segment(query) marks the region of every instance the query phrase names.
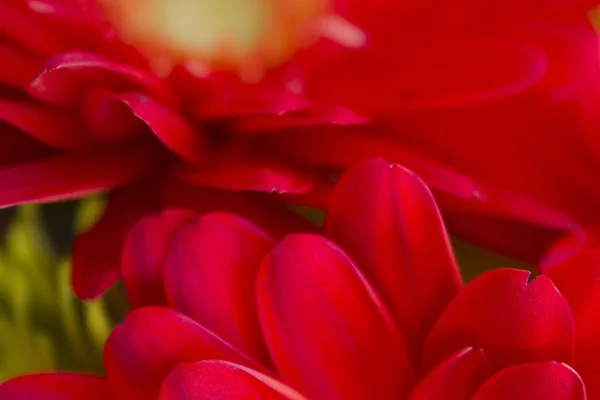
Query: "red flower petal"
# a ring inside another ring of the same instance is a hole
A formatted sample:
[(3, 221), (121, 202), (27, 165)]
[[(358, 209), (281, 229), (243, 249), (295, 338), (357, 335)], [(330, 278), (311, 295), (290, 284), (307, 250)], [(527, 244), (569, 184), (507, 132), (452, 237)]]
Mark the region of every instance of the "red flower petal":
[(289, 168), (283, 164), (269, 160), (243, 155), (236, 155), (232, 157), (223, 157), (203, 168), (196, 169), (185, 166), (174, 172), (182, 179), (194, 185), (204, 186), (234, 190), (259, 191), (283, 193), (305, 193), (309, 191), (312, 185), (312, 177), (297, 170)]
[(157, 215), (148, 215), (135, 224), (124, 240), (121, 259), (121, 270), (129, 302), (131, 308), (158, 305), (167, 305), (163, 283), (163, 262), (173, 236), (180, 227), (194, 218), (195, 213), (183, 210), (166, 210)]
[(266, 198), (258, 193), (238, 192), (227, 190), (217, 190), (191, 186), (172, 179), (166, 179), (162, 188), (163, 204), (169, 207), (187, 208), (200, 213), (219, 211), (228, 211), (242, 216), (248, 219), (263, 230), (276, 241), (291, 232), (315, 232), (317, 228), (303, 218), (287, 209), (278, 199)]
[[(477, 35), (464, 39), (441, 39), (437, 35), (433, 41), (423, 37), (411, 44), (405, 38), (402, 42), (403, 56), (391, 54), (389, 49), (392, 45), (389, 40), (379, 41), (375, 40), (361, 52), (346, 52), (340, 57), (315, 71), (309, 78), (308, 91), (310, 96), (330, 104), (344, 104), (355, 110), (377, 113), (385, 113), (397, 111), (462, 106), (515, 94), (531, 87), (543, 77), (547, 68), (544, 53), (533, 46), (498, 38)], [(421, 34), (424, 28), (416, 32), (408, 30), (395, 35)]]
[(2, 137), (2, 146), (0, 146), (0, 169), (8, 165), (12, 165), (29, 160), (38, 159), (44, 156), (52, 153), (52, 150), (29, 136), (14, 128), (5, 126), (0, 129)]
[(113, 330), (105, 345), (104, 363), (110, 385), (121, 399), (136, 400), (146, 400), (156, 398), (163, 380), (177, 364), (212, 359), (219, 359), (235, 362), (255, 368), (257, 367), (233, 347), (194, 321), (170, 309), (150, 307), (136, 310), (128, 314), (122, 324)]
[(47, 30), (34, 13), (30, 12), (20, 4), (9, 4), (12, 2), (3, 1), (0, 5), (0, 34), (2, 37), (15, 42), (24, 47), (31, 53), (41, 55), (49, 55), (61, 51), (62, 47), (57, 37)]
[(133, 115), (131, 108), (127, 105), (115, 94), (107, 90), (100, 88), (94, 88), (87, 93), (82, 102), (81, 109), (82, 116), (87, 125), (91, 135), (96, 139), (102, 143), (122, 143), (139, 139), (149, 136), (148, 127), (143, 121)]
[(181, 364), (176, 367), (163, 382), (160, 393), (159, 400), (259, 400), (306, 400), (302, 395), (280, 382), (256, 371), (239, 365), (223, 361), (203, 361), (195, 363)]
[(30, 55), (26, 55), (5, 43), (0, 43), (0, 59), (4, 61), (0, 65), (0, 83), (19, 88), (24, 87), (38, 74), (38, 61)]
[(491, 375), (492, 371), (489, 361), (484, 352), (480, 349), (466, 348), (450, 356), (443, 361), (430, 371), (427, 374), (413, 391), (409, 400), (435, 400), (439, 399), (450, 400), (459, 400), (470, 399), (482, 383)]
[(153, 187), (145, 179), (111, 192), (107, 206), (101, 218), (90, 230), (79, 235), (74, 240), (71, 258), (72, 266), (72, 284), (75, 294), (82, 299), (92, 299), (97, 297), (118, 280), (121, 274), (120, 267), (121, 250), (127, 233), (136, 221), (144, 215), (159, 207), (158, 199)]
[(457, 350), (469, 346), (482, 348), (488, 356), (493, 366), (497, 368), (519, 363), (554, 360), (561, 362), (570, 362), (573, 358), (574, 335), (573, 318), (569, 305), (556, 288), (548, 277), (541, 276), (528, 283), (529, 271), (510, 269), (497, 269), (485, 273), (468, 284), (463, 290), (447, 307), (432, 330), (426, 342), (424, 353), (424, 364), (428, 366)]
[(257, 286), (259, 310), (263, 332), (274, 363), (283, 379), (312, 399), (329, 399), (333, 398), (354, 399), (376, 398), (381, 399), (398, 399), (406, 395), (414, 378), (414, 372), (404, 343), (385, 308), (363, 276), (342, 251), (325, 238), (311, 235), (291, 235), (284, 239), (265, 260), (261, 269)]
[(130, 107), (134, 115), (147, 124), (148, 127), (164, 145), (183, 159), (191, 163), (197, 163), (202, 161), (206, 158), (207, 146), (205, 138), (205, 133), (198, 130), (189, 124), (183, 117), (164, 107), (147, 95), (140, 93), (126, 93), (119, 96), (125, 104)]
[(477, 392), (472, 399), (477, 400), (530, 400), (534, 399), (557, 400), (587, 400), (586, 390), (583, 382), (577, 373), (567, 365), (554, 362), (545, 362), (543, 363), (519, 365), (506, 368), (490, 378)]
[(49, 373), (47, 374), (40, 374), (20, 376), (12, 379), (0, 384), (0, 399), (5, 400), (109, 400), (114, 399), (106, 379), (94, 376), (81, 374), (55, 373)]
[(587, 385), (590, 398), (598, 398), (600, 394), (600, 343), (598, 339), (600, 335), (600, 250), (591, 250), (570, 258), (553, 267), (546, 272), (568, 302), (573, 313), (575, 328), (575, 361), (574, 365), (583, 378)]
[(311, 107), (306, 109), (296, 110), (280, 115), (259, 115), (242, 118), (232, 123), (232, 129), (235, 133), (239, 133), (247, 135), (252, 134), (260, 135), (270, 131), (291, 128), (324, 124), (347, 125), (363, 125), (367, 123), (367, 120), (348, 109), (338, 106), (330, 106), (321, 108)]
[(0, 120), (11, 125), (50, 147), (62, 150), (76, 150), (84, 148), (89, 141), (83, 125), (77, 123), (75, 118), (71, 115), (67, 115), (51, 110), (43, 108), (36, 104), (11, 101), (0, 99)]
[(180, 228), (173, 238), (164, 262), (165, 291), (170, 305), (217, 334), (239, 349), (264, 363), (268, 363), (268, 356), (262, 338), (257, 316), (255, 286), (258, 270), (264, 258), (275, 244), (265, 233), (248, 221), (233, 214), (221, 213), (213, 213), (197, 217), (194, 221)]
[(121, 149), (115, 149), (108, 153), (51, 156), (32, 161), (0, 168), (0, 206), (4, 207), (29, 202), (43, 202), (74, 198), (105, 189), (122, 185), (136, 178), (149, 167), (156, 157), (156, 149), (138, 146), (134, 152), (131, 148)]
[(546, 253), (537, 266), (540, 272), (544, 273), (550, 269), (555, 265), (563, 261), (588, 249), (600, 247), (600, 227), (592, 227), (594, 228), (577, 229), (564, 235), (557, 240)]
[(317, 125), (308, 128), (304, 127), (277, 131), (270, 135), (262, 135), (258, 140), (260, 146), (273, 154), (277, 154), (279, 158), (298, 165), (313, 168), (317, 167), (343, 170), (353, 165), (375, 157), (382, 157), (393, 163), (399, 163), (412, 170), (420, 176), (432, 187), (462, 198), (471, 199), (484, 196), (482, 189), (467, 176), (421, 153), (415, 152), (406, 147), (400, 146), (398, 140), (392, 139), (386, 139), (385, 127), (373, 126), (364, 127), (360, 126), (349, 126)]
[(42, 72), (34, 79), (29, 88), (29, 93), (34, 97), (42, 101), (55, 104), (74, 105), (79, 104), (87, 92), (93, 88), (102, 87), (110, 91), (119, 92), (142, 90), (159, 99), (168, 103), (172, 102), (172, 96), (159, 79), (144, 71), (131, 66), (117, 63), (94, 54), (79, 52), (71, 52), (55, 56), (47, 61)]
[(413, 357), (417, 357), (427, 333), (439, 315), (460, 289), (460, 279), (441, 218), (432, 196), (423, 182), (410, 171), (381, 159), (375, 159), (350, 169), (340, 180), (332, 198), (325, 228), (328, 235), (343, 247), (379, 291), (399, 326), (413, 352)]

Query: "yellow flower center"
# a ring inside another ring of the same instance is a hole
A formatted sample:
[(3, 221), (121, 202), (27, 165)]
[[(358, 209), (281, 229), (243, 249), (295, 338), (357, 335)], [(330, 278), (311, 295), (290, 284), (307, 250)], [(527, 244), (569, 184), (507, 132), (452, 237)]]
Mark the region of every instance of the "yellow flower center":
[(309, 45), (320, 37), (327, 37), (346, 46), (355, 47), (364, 45), (365, 38), (360, 30), (341, 18), (330, 14), (328, 0), (101, 0), (107, 16), (123, 40), (135, 46), (145, 53), (159, 72), (168, 73), (173, 65), (184, 65), (197, 74), (201, 75), (213, 69), (235, 70), (243, 77), (252, 79), (262, 74), (265, 68), (280, 65), (299, 48)]

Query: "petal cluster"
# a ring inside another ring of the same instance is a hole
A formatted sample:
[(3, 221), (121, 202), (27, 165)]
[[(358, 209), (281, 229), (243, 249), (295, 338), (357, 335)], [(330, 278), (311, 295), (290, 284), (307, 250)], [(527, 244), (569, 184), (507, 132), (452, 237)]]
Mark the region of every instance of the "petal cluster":
[[(581, 230), (583, 220), (594, 226), (599, 219), (595, 205), (600, 195), (589, 172), (597, 168), (597, 100), (600, 89), (597, 36), (586, 16), (596, 1), (583, 0), (541, 1), (534, 6), (515, 1), (499, 4), (470, 0), (409, 2), (348, 0), (325, 2), (330, 13), (318, 21), (322, 38), (308, 48), (296, 51), (282, 66), (266, 70), (261, 81), (249, 83), (225, 71), (177, 66), (164, 75), (156, 72), (156, 61), (124, 39), (99, 0), (10, 0), (1, 5), (0, 121), (4, 132), (0, 152), (0, 207), (73, 198), (101, 190), (113, 190), (107, 211), (96, 228), (80, 237), (74, 245), (74, 289), (81, 298), (94, 298), (119, 277), (118, 262), (123, 236), (141, 215), (163, 207), (195, 207), (186, 194), (193, 188), (242, 191), (244, 197), (256, 198), (256, 192), (279, 192), (279, 201), (326, 206), (334, 190), (329, 178), (370, 157), (384, 157), (414, 170), (433, 188), (451, 231), (487, 247), (534, 263), (557, 235)], [(340, 21), (347, 21), (364, 40), (351, 44)], [(92, 254), (102, 245), (102, 258)]]
[[(351, 168), (336, 187), (324, 235), (295, 233), (278, 240), (247, 220), (227, 213), (196, 214), (174, 210), (143, 218), (129, 234), (122, 264), (128, 293), (134, 308), (106, 342), (104, 360), (107, 378), (53, 374), (18, 378), (0, 386), (2, 399), (83, 399), (91, 390), (104, 390), (115, 399), (400, 399), (600, 399), (597, 373), (600, 357), (597, 339), (600, 327), (600, 253), (594, 250), (572, 257), (531, 280), (530, 272), (506, 268), (489, 271), (462, 287), (436, 205), (424, 183), (410, 171), (378, 158)], [(355, 214), (356, 206), (367, 207), (374, 212)]]

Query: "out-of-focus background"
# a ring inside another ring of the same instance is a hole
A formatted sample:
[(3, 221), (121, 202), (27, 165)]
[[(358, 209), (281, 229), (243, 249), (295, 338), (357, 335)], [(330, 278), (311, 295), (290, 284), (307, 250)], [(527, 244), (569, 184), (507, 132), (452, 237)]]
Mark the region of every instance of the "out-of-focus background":
[[(97, 196), (78, 202), (65, 202), (41, 206), (31, 205), (0, 211), (0, 382), (19, 374), (54, 370), (102, 372), (102, 350), (104, 342), (113, 326), (119, 322), (127, 310), (127, 303), (122, 285), (117, 285), (101, 298), (92, 302), (82, 302), (74, 296), (70, 287), (69, 252), (74, 234), (89, 228), (103, 211), (104, 201), (103, 196)], [(465, 281), (470, 280), (485, 270), (503, 266), (528, 267), (517, 262), (470, 245), (458, 239), (452, 241)]]
[(102, 372), (102, 350), (105, 339), (115, 323), (119, 321), (127, 310), (126, 301), (122, 287), (116, 286), (100, 299), (92, 302), (80, 302), (71, 291), (68, 255), (74, 233), (88, 228), (101, 213), (104, 205), (103, 197), (98, 196), (79, 202), (58, 203), (53, 205), (39, 206), (31, 205), (0, 211), (0, 382), (18, 374), (56, 370)]

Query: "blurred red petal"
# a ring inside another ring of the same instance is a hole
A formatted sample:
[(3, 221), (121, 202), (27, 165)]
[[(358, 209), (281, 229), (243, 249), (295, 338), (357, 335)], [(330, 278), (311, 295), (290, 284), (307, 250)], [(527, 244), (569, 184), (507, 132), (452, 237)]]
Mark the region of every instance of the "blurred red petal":
[(225, 190), (218, 190), (191, 186), (172, 179), (166, 179), (162, 188), (163, 204), (171, 207), (186, 208), (201, 213), (219, 211), (228, 211), (242, 216), (248, 219), (258, 226), (274, 239), (278, 240), (291, 232), (315, 232), (317, 228), (297, 214), (291, 211), (277, 199), (267, 198), (263, 196), (257, 196), (258, 193), (240, 192)]
[(391, 312), (406, 339), (414, 357), (418, 355), (427, 333), (439, 315), (458, 292), (461, 286), (460, 279), (444, 226), (431, 193), (422, 181), (410, 171), (381, 159), (374, 159), (352, 168), (341, 178), (332, 197), (325, 227), (327, 234), (343, 247), (378, 290)]
[(158, 214), (147, 215), (137, 222), (127, 234), (124, 241), (121, 256), (121, 270), (130, 307), (134, 309), (146, 306), (166, 306), (167, 302), (164, 291), (163, 280), (163, 264), (167, 250), (176, 231), (183, 225), (193, 219), (196, 214), (191, 211), (181, 210), (166, 210)]
[(45, 56), (61, 51), (62, 47), (58, 39), (52, 33), (47, 31), (35, 14), (30, 12), (20, 4), (18, 5), (4, 1), (0, 3), (0, 35), (5, 38), (17, 43), (27, 49), (29, 53), (37, 54)]
[(0, 206), (4, 207), (29, 202), (44, 202), (74, 198), (102, 190), (122, 185), (136, 178), (144, 172), (156, 158), (156, 149), (138, 146), (133, 152), (131, 148), (115, 149), (108, 153), (66, 155), (55, 155), (0, 168)]
[(259, 115), (242, 118), (232, 123), (232, 129), (235, 133), (260, 135), (271, 131), (290, 128), (301, 127), (309, 127), (313, 125), (325, 124), (344, 125), (363, 125), (368, 122), (365, 118), (358, 115), (351, 110), (340, 106), (319, 107), (311, 107), (306, 109), (296, 110), (280, 115)]
[(101, 87), (114, 92), (121, 92), (141, 90), (156, 98), (168, 103), (172, 102), (172, 95), (158, 78), (147, 72), (132, 66), (118, 63), (94, 54), (82, 52), (70, 52), (57, 55), (48, 60), (45, 64), (42, 72), (34, 79), (29, 88), (30, 95), (39, 100), (50, 103), (65, 105), (76, 105), (81, 102), (87, 92), (95, 87)]
[(334, 398), (353, 399), (377, 398), (382, 400), (403, 398), (413, 383), (414, 372), (405, 344), (384, 306), (366, 280), (343, 251), (323, 237), (309, 235), (290, 235), (281, 242), (265, 260), (259, 274), (257, 288), (259, 313), (264, 336), (273, 361), (282, 378), (311, 399), (330, 399)]
[(127, 233), (139, 218), (159, 207), (158, 198), (154, 188), (144, 179), (122, 188), (118, 188), (110, 194), (106, 208), (99, 221), (89, 230), (78, 235), (74, 240), (71, 257), (72, 269), (72, 284), (75, 294), (81, 299), (92, 299), (99, 296), (121, 277), (120, 264), (122, 247)]
[(306, 400), (302, 395), (282, 383), (259, 372), (243, 366), (223, 361), (203, 361), (195, 363), (179, 364), (164, 381), (160, 391), (159, 400), (302, 400)]
[(53, 152), (49, 148), (31, 137), (12, 127), (4, 125), (0, 125), (0, 135), (2, 135), (2, 146), (0, 146), (0, 169), (9, 165), (14, 165), (28, 160), (37, 159)]
[(309, 191), (312, 185), (312, 179), (310, 175), (301, 172), (296, 169), (292, 169), (281, 163), (244, 155), (223, 158), (202, 168), (184, 167), (175, 172), (181, 179), (191, 184), (218, 188), (223, 189), (237, 190), (260, 191), (297, 194)]
[(0, 84), (3, 84), (19, 88), (24, 87), (35, 77), (38, 72), (38, 60), (33, 56), (24, 54), (20, 51), (5, 43), (0, 43), (0, 58), (2, 62), (0, 65)]
[(0, 384), (0, 399), (5, 400), (108, 400), (114, 399), (107, 381), (105, 378), (81, 374), (57, 373), (47, 373), (21, 376), (11, 379)]
[(425, 375), (425, 376), (412, 392), (409, 400), (436, 400), (440, 399), (449, 400), (459, 400), (470, 399), (481, 385), (492, 373), (492, 369), (484, 352), (480, 349), (466, 348), (448, 357)]
[(495, 368), (501, 368), (512, 364), (552, 360), (569, 363), (573, 360), (574, 342), (573, 318), (569, 305), (548, 277), (540, 276), (528, 283), (529, 271), (510, 269), (497, 269), (485, 273), (469, 283), (444, 311), (429, 335), (423, 353), (424, 364), (430, 366), (458, 349), (470, 346), (483, 349)]
[(54, 110), (47, 109), (33, 103), (10, 101), (4, 99), (0, 99), (0, 121), (5, 122), (29, 135), (42, 143), (59, 150), (79, 150), (86, 146), (89, 140), (87, 133), (82, 125), (76, 122), (78, 120), (71, 115), (63, 114)]
[(582, 380), (576, 372), (567, 365), (555, 362), (545, 362), (543, 363), (518, 365), (504, 369), (486, 381), (472, 398), (474, 400), (530, 400), (534, 399), (555, 400), (587, 400), (586, 389)]
[[(353, 109), (379, 113), (430, 108), (456, 107), (503, 97), (521, 92), (539, 82), (546, 72), (546, 62), (543, 51), (506, 39), (480, 36), (466, 39), (437, 39), (430, 41), (425, 38), (409, 44), (404, 37), (402, 54), (408, 56), (390, 55), (389, 41), (374, 42), (361, 52), (347, 52), (309, 76), (308, 95), (330, 104), (344, 104)], [(404, 34), (411, 33), (408, 29)]]
[(96, 139), (103, 143), (121, 143), (141, 138), (149, 134), (147, 125), (141, 120), (133, 115), (131, 108), (122, 101), (118, 96), (107, 90), (100, 88), (94, 88), (87, 93), (82, 101), (81, 112), (83, 118), (87, 125), (91, 135)]
[(119, 399), (136, 400), (157, 399), (162, 382), (176, 365), (180, 363), (217, 359), (234, 362), (255, 368), (257, 367), (233, 347), (205, 328), (186, 317), (171, 309), (150, 307), (139, 309), (129, 313), (121, 325), (114, 329), (106, 343), (104, 353), (104, 364), (109, 382)]
[(287, 162), (307, 167), (316, 167), (336, 169), (345, 169), (353, 165), (375, 157), (382, 157), (393, 163), (399, 163), (412, 170), (420, 176), (432, 187), (452, 194), (462, 198), (472, 199), (485, 196), (481, 188), (467, 176), (439, 162), (432, 158), (399, 145), (397, 140), (388, 140), (382, 135), (377, 126), (360, 127), (354, 126), (319, 125), (306, 128), (304, 127), (278, 131), (270, 135), (263, 135), (259, 141), (261, 148), (266, 149)]
[(254, 358), (268, 364), (268, 356), (262, 339), (256, 307), (256, 279), (259, 268), (264, 258), (275, 244), (265, 233), (248, 221), (235, 215), (226, 213), (212, 213), (197, 217), (189, 223), (183, 226), (174, 234), (164, 261), (165, 292), (170, 306), (185, 314)]
[(555, 265), (571, 257), (589, 249), (600, 247), (600, 228), (596, 227), (580, 229), (582, 230), (577, 229), (564, 235), (555, 241), (540, 261), (538, 265), (540, 272), (544, 273), (549, 270)]
[(161, 142), (168, 148), (184, 160), (193, 163), (198, 163), (205, 160), (208, 146), (205, 139), (205, 133), (191, 125), (181, 116), (158, 103), (146, 94), (138, 93), (126, 93), (119, 96), (125, 104), (129, 106), (135, 116), (142, 120)]
[(600, 335), (600, 250), (591, 250), (572, 257), (549, 269), (546, 274), (554, 283), (568, 302), (573, 313), (575, 328), (575, 367), (587, 384), (590, 398), (597, 398), (600, 394), (600, 343), (598, 339)]

